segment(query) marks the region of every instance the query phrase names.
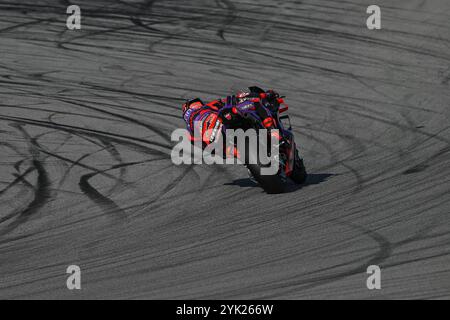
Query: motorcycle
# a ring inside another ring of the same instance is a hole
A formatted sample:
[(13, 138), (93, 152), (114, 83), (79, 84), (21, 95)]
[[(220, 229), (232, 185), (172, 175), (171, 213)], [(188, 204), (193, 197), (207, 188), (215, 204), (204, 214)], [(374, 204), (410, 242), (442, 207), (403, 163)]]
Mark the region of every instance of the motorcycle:
[[(279, 162), (278, 171), (274, 174), (267, 175), (262, 173), (262, 168), (268, 167), (259, 158), (258, 152), (247, 144), (245, 146), (245, 159), (240, 159), (247, 168), (252, 178), (258, 182), (267, 193), (272, 194), (283, 193), (290, 179), (297, 184), (305, 184), (308, 175), (303, 160), (300, 156), (295, 140), (289, 116), (283, 113), (288, 112), (288, 107), (284, 102), (284, 97), (281, 97), (273, 91), (268, 93), (257, 87), (249, 87), (254, 96), (248, 98), (249, 103), (243, 103), (237, 104), (236, 97), (228, 97), (226, 105), (232, 107), (222, 109), (219, 114), (223, 122), (223, 133), (228, 129), (241, 129), (245, 131), (249, 129), (255, 130), (262, 141), (272, 141), (270, 137), (274, 131), (274, 129), (278, 129), (277, 146), (279, 152), (275, 160)], [(234, 140), (227, 143), (233, 144), (238, 153), (233, 156), (239, 158), (239, 147)], [(267, 134), (267, 140), (261, 136), (261, 131)], [(259, 97), (255, 97), (255, 92)]]

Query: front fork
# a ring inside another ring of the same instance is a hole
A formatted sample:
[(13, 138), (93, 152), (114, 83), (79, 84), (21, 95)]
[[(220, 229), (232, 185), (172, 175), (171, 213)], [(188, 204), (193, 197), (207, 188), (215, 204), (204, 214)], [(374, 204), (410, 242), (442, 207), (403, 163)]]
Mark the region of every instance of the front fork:
[(295, 154), (296, 146), (293, 134), (289, 131), (284, 131), (281, 136), (279, 146), (278, 144), (279, 150), (278, 160), (280, 164), (280, 170), (279, 174), (283, 176), (288, 177), (292, 174), (295, 164)]

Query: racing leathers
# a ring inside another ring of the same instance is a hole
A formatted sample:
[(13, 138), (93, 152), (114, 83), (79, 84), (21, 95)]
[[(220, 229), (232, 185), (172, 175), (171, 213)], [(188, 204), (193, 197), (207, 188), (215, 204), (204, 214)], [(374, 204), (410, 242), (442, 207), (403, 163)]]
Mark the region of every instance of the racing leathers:
[(256, 111), (261, 119), (265, 127), (269, 129), (274, 126), (274, 120), (266, 108), (279, 107), (279, 95), (272, 90), (266, 91), (256, 87), (251, 87), (249, 92), (239, 92), (237, 95), (229, 96), (225, 99), (218, 99), (205, 104), (199, 98), (186, 102), (183, 106), (183, 117), (186, 123), (191, 137), (191, 141), (194, 141), (194, 137), (201, 137), (203, 147), (214, 142), (221, 130), (224, 123), (231, 121), (236, 117), (241, 116), (250, 110)]

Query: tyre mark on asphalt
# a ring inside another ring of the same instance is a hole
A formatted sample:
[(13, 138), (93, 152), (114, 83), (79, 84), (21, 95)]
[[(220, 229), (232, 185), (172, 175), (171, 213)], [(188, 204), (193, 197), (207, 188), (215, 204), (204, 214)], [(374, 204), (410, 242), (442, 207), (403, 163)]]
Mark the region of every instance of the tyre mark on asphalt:
[(44, 207), (52, 198), (50, 190), (51, 184), (48, 174), (43, 164), (39, 159), (39, 147), (37, 143), (25, 130), (21, 125), (14, 125), (23, 135), (29, 146), (30, 153), (33, 158), (32, 163), (34, 169), (37, 173), (37, 182), (34, 191), (34, 198), (23, 211), (19, 212), (15, 220), (3, 228), (0, 235), (3, 236), (13, 231), (18, 227), (27, 221)]

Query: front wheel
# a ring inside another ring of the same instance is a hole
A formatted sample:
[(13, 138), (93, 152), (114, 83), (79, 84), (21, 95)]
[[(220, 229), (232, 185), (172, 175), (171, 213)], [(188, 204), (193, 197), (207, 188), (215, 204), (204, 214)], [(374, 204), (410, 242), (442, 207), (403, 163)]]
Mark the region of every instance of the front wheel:
[(247, 164), (247, 167), (250, 172), (252, 176), (268, 194), (277, 194), (285, 192), (286, 183), (286, 179), (281, 175), (279, 173), (274, 175), (261, 175), (261, 166), (257, 164)]
[(245, 164), (251, 175), (259, 184), (263, 188), (266, 193), (271, 194), (277, 194), (285, 192), (286, 187), (288, 179), (284, 173), (284, 162), (278, 159), (279, 163), (278, 172), (270, 175), (262, 174), (262, 168), (267, 169), (273, 164), (272, 162), (268, 165), (263, 165), (259, 158), (258, 150), (252, 149), (247, 142), (246, 149)]
[(304, 184), (306, 181), (308, 176), (304, 163), (303, 159), (301, 159), (299, 155), (298, 150), (296, 150), (295, 155), (294, 166), (293, 171), (290, 177), (296, 184)]

